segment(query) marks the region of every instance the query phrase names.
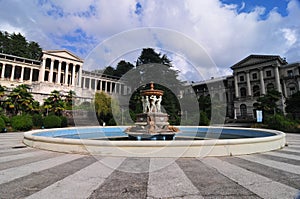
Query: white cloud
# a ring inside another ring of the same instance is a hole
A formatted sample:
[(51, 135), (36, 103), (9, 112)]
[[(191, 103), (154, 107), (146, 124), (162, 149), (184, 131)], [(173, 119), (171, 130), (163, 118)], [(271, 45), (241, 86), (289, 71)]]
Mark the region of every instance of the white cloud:
[[(83, 58), (97, 45), (110, 37), (123, 31), (141, 27), (160, 27), (177, 31), (194, 41), (203, 48), (218, 66), (221, 73), (228, 73), (228, 67), (252, 53), (279, 54), (291, 62), (299, 60), (299, 56), (295, 51), (299, 51), (300, 13), (299, 3), (295, 0), (291, 0), (288, 4), (288, 16), (282, 17), (275, 8), (268, 14), (266, 19), (262, 20), (261, 16), (266, 10), (262, 7), (257, 7), (249, 13), (240, 12), (245, 6), (244, 1), (239, 5), (232, 4), (227, 6), (216, 0), (203, 1), (195, 0), (142, 0), (138, 1), (130, 0), (119, 1), (113, 0), (89, 0), (83, 1), (79, 0), (65, 1), (56, 0), (39, 2), (29, 0), (25, 3), (20, 1), (1, 1), (0, 16), (0, 27), (8, 31), (17, 31), (22, 33), (30, 40), (36, 40), (46, 49), (61, 48), (68, 45), (77, 54)], [(179, 41), (172, 35), (160, 35), (160, 40), (174, 40), (174, 45), (168, 46), (168, 50), (175, 49), (176, 53), (188, 51), (189, 55), (181, 54), (187, 61), (194, 60), (198, 55), (198, 62), (201, 62), (201, 56), (190, 47), (185, 46), (183, 41)], [(143, 44), (144, 38), (137, 35), (135, 37), (113, 44), (121, 49), (123, 45), (131, 45), (130, 42)], [(137, 1), (141, 7), (137, 15), (136, 11)], [(162, 45), (162, 41), (157, 40), (155, 44)], [(208, 79), (211, 75), (204, 71)], [(207, 67), (207, 71), (211, 71), (211, 67)], [(185, 64), (178, 59), (178, 63)], [(181, 52), (180, 47), (186, 50)], [(69, 37), (78, 38), (73, 40)], [(76, 30), (83, 30), (77, 33)]]

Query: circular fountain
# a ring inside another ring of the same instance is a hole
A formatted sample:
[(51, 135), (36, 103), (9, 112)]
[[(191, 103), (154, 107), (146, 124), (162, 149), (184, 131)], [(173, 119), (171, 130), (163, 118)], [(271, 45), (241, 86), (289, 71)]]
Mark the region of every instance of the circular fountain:
[(168, 120), (168, 114), (161, 112), (161, 103), (163, 91), (155, 89), (152, 81), (149, 89), (141, 92), (143, 107), (143, 113), (138, 114), (136, 121), (134, 126), (98, 127), (100, 126), (88, 127), (80, 127), (53, 129), (36, 130), (24, 133), (24, 142), (27, 146), (43, 149), (62, 152), (88, 154), (104, 156), (146, 157), (193, 157), (216, 156), (227, 156), (256, 153), (279, 149), (285, 146), (285, 134), (279, 131), (263, 129), (240, 128), (211, 126), (207, 127), (201, 126), (170, 126)]

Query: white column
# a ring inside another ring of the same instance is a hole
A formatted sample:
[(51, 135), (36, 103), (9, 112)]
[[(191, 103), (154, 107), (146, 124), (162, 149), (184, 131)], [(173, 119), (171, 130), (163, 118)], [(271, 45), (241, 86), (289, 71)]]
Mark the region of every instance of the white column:
[(32, 83), (33, 73), (33, 67), (32, 69), (31, 67), (30, 72), (29, 82)]
[(58, 69), (57, 82), (59, 85), (61, 82), (61, 71), (62, 61), (60, 60), (58, 60)]
[(65, 80), (64, 84), (67, 85), (68, 85), (68, 75), (69, 67), (69, 63), (66, 63), (65, 72)]
[(284, 79), (283, 82), (283, 88), (284, 96), (287, 97), (287, 90), (286, 85)]
[(53, 72), (54, 64), (54, 60), (51, 59), (50, 66), (50, 70), (48, 79), (49, 80), (47, 81), (52, 83), (53, 79)]
[(39, 71), (39, 82), (44, 82), (45, 70), (46, 62), (46, 58), (42, 58), (42, 65)]
[(263, 69), (260, 69), (260, 80), (261, 90), (261, 94), (264, 95), (266, 93), (265, 88), (264, 80)]
[(97, 90), (97, 79), (95, 79), (94, 87), (95, 93)]
[(112, 87), (113, 83), (114, 82), (110, 82), (110, 93), (114, 92), (113, 91), (112, 88), (113, 90), (113, 85)]
[(234, 79), (235, 93), (235, 97), (238, 98), (239, 98), (239, 94), (238, 83), (238, 78), (236, 73), (234, 73)]
[(1, 79), (4, 80), (5, 76), (4, 78), (6, 65), (7, 64), (3, 63), (2, 66)]
[(107, 81), (104, 82), (105, 86), (105, 90), (104, 90), (107, 94)]
[(79, 65), (78, 79), (78, 86), (81, 87), (82, 73), (82, 65)]
[(281, 85), (280, 84), (279, 71), (278, 66), (275, 66), (275, 70), (274, 68), (275, 74), (275, 79), (276, 87), (278, 92), (282, 93)]
[(100, 80), (100, 91), (102, 91), (102, 80)]
[(92, 82), (92, 78), (90, 78), (89, 83), (89, 89), (90, 91), (92, 87), (91, 86)]
[(14, 81), (15, 65), (12, 65), (12, 70), (11, 74), (10, 81)]
[(76, 65), (73, 64), (72, 73), (72, 86), (75, 86), (75, 77)]
[(24, 68), (25, 67), (21, 66), (21, 72), (20, 81), (23, 82), (24, 76)]
[(246, 78), (247, 84), (248, 96), (249, 96), (253, 95), (251, 94), (252, 92), (251, 93), (252, 89), (251, 91), (250, 77), (249, 71), (246, 71)]

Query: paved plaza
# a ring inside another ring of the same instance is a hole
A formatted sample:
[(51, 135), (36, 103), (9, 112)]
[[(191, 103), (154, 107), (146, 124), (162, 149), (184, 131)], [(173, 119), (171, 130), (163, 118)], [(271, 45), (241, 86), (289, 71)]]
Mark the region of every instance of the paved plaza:
[[(22, 143), (23, 133), (1, 133), (0, 138), (0, 198), (29, 198), (33, 199), (50, 198), (56, 199), (71, 198), (132, 198), (136, 199), (143, 198), (155, 199), (160, 198), (281, 198), (295, 198), (300, 189), (300, 134), (287, 134), (288, 147), (281, 150), (258, 154), (232, 157), (186, 158), (180, 158), (173, 161), (162, 169), (152, 172), (147, 172), (163, 162), (170, 160), (166, 158), (133, 158), (111, 157), (98, 157), (75, 154), (66, 154), (40, 150), (25, 147)], [(109, 167), (100, 162), (110, 162)]]

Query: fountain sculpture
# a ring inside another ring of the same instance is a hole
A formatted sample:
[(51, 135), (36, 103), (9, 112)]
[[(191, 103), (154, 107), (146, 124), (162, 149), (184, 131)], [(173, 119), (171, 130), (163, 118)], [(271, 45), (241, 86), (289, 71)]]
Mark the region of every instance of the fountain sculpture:
[(161, 90), (154, 89), (154, 83), (150, 81), (150, 89), (141, 91), (141, 95), (142, 99), (141, 99), (143, 107), (143, 113), (137, 114), (135, 125), (137, 126), (130, 127), (125, 131), (130, 139), (145, 139), (166, 140), (172, 140), (175, 134), (179, 132), (179, 129), (175, 127), (169, 125), (168, 118), (168, 114), (162, 112), (161, 108), (161, 104), (163, 95), (163, 91)]

